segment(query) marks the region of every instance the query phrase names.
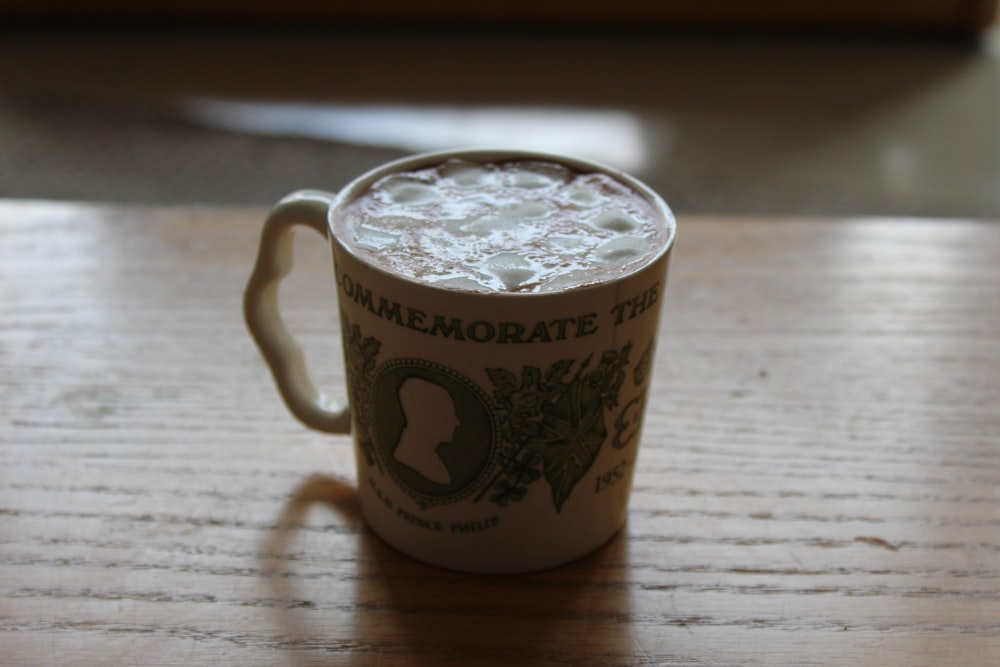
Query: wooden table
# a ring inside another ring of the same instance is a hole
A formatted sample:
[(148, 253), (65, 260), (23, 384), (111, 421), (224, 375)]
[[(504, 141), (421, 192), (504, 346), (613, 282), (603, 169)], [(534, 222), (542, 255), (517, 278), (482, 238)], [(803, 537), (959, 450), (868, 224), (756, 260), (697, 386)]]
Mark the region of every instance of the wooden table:
[[(254, 256), (262, 210), (127, 208), (9, 201), (0, 205), (0, 657), (2, 665), (668, 665), (677, 664), (1000, 665), (1000, 223), (968, 221), (683, 218), (664, 313), (662, 338), (628, 528), (591, 557), (554, 570), (523, 576), (470, 576), (434, 569), (398, 554), (366, 530), (358, 514), (349, 441), (307, 431), (286, 413), (241, 320), (239, 299)], [(305, 234), (296, 271), (285, 287), (288, 317), (310, 354), (338, 359), (334, 297), (325, 250)], [(335, 389), (343, 383), (337, 363), (317, 379)]]

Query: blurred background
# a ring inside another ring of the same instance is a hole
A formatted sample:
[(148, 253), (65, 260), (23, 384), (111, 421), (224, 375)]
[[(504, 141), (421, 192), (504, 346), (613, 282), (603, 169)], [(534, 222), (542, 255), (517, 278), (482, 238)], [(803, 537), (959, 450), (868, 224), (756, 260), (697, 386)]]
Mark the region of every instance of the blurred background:
[(467, 146), (495, 146), (560, 151), (595, 159), (632, 172), (660, 191), (679, 213), (936, 216), (1000, 218), (1000, 35), (995, 24), (996, 0), (845, 0), (838, 2), (765, 0), (547, 1), (492, 3), (374, 0), (369, 3), (211, 0), (167, 3), (0, 0), (0, 197), (158, 204), (187, 203), (270, 205), (290, 190), (305, 187), (335, 189), (368, 168), (411, 152)]

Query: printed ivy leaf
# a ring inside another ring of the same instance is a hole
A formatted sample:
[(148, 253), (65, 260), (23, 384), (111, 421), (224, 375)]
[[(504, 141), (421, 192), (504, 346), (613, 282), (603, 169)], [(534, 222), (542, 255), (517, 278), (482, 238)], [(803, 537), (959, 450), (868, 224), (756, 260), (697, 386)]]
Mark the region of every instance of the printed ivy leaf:
[(505, 475), (511, 478), (515, 478), (519, 484), (529, 484), (539, 479), (540, 475), (536, 467), (539, 462), (539, 458), (537, 454), (531, 451), (527, 451), (519, 458), (515, 458), (507, 462), (504, 466), (503, 471)]
[(651, 370), (655, 344), (655, 340), (651, 340), (639, 359), (633, 372), (634, 384), (637, 387), (641, 386), (649, 375)]
[(539, 434), (531, 443), (532, 447), (542, 454), (544, 475), (551, 488), (553, 501), (559, 512), (576, 485), (592, 466), (607, 434), (604, 418), (604, 403), (598, 391), (586, 383), (577, 380), (570, 383), (567, 390), (551, 408), (539, 425)]
[(603, 353), (600, 363), (597, 368), (587, 374), (586, 379), (600, 394), (606, 407), (610, 409), (616, 407), (618, 403), (618, 394), (626, 376), (625, 367), (628, 363), (632, 345), (631, 341), (624, 345), (621, 351), (609, 350)]
[(532, 386), (513, 393), (509, 399), (509, 412), (508, 417), (509, 437), (516, 442), (522, 442), (538, 433), (538, 424), (541, 420), (547, 396)]
[(346, 346), (346, 369), (349, 396), (355, 415), (359, 447), (369, 465), (377, 464), (374, 447), (371, 405), (364, 399), (371, 387), (372, 377), (382, 343), (373, 336), (365, 337), (359, 325), (350, 323), (345, 314), (341, 311), (342, 333)]
[(494, 395), (498, 402), (509, 407), (511, 395), (518, 389), (518, 381), (515, 375), (506, 369), (502, 368), (487, 368), (486, 371), (494, 388)]
[(361, 348), (362, 354), (365, 360), (365, 368), (370, 371), (374, 368), (376, 359), (381, 347), (381, 341), (373, 337), (364, 338)]
[(574, 363), (573, 359), (565, 359), (557, 362), (552, 365), (545, 374), (544, 380), (542, 386), (547, 389), (554, 388), (560, 384), (569, 372)]
[(522, 366), (522, 378), (521, 387), (522, 389), (531, 388), (539, 388), (541, 385), (541, 371), (538, 367), (532, 366)]
[(505, 479), (501, 479), (496, 486), (496, 493), (490, 497), (490, 500), (501, 507), (505, 507), (510, 502), (518, 502), (526, 495), (527, 491), (525, 487), (520, 486)]
[(349, 326), (349, 332), (344, 319), (348, 353), (348, 361), (351, 373), (354, 381), (360, 383), (370, 380), (367, 376), (373, 372), (381, 346), (381, 341), (374, 337), (364, 337), (359, 326), (355, 324)]

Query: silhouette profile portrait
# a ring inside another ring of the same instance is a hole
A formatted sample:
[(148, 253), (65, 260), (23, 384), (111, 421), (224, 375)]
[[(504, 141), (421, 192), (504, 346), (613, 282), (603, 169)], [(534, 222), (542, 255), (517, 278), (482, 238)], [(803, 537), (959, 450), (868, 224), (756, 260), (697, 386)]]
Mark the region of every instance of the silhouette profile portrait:
[(409, 377), (401, 383), (398, 390), (398, 396), (405, 423), (393, 453), (393, 458), (434, 483), (445, 485), (452, 484), (452, 475), (438, 451), (440, 446), (451, 441), (457, 428), (461, 423), (456, 413), (454, 402), (449, 392), (439, 384), (417, 377)]

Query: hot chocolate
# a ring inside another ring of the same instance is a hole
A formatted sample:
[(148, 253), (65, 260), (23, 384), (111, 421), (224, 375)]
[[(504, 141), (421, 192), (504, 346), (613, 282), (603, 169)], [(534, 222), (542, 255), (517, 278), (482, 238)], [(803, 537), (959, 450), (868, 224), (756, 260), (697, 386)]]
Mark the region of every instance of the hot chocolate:
[(337, 238), (365, 261), (405, 278), (445, 288), (481, 292), (535, 293), (559, 291), (602, 282), (633, 272), (653, 259), (669, 240), (665, 222), (643, 195), (604, 173), (581, 173), (559, 163), (535, 160), (476, 162), (454, 158), (432, 167), (383, 176), (352, 202), (334, 222)]

